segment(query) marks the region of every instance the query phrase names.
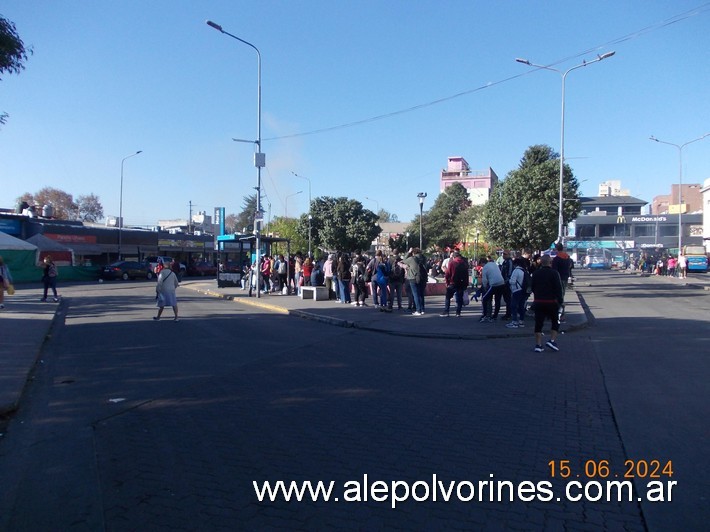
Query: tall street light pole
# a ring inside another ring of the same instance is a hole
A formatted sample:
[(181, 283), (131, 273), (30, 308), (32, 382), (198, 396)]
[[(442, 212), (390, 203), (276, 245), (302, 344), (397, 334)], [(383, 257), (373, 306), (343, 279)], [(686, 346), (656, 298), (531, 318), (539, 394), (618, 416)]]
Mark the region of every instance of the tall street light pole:
[(258, 150), (254, 153), (254, 164), (257, 169), (257, 199), (256, 212), (254, 216), (255, 242), (255, 257), (257, 269), (257, 286), (256, 297), (260, 299), (261, 264), (261, 246), (260, 223), (263, 219), (263, 215), (261, 207), (261, 168), (265, 166), (265, 154), (261, 152), (261, 55), (259, 49), (251, 43), (225, 31), (220, 25), (212, 21), (208, 20), (207, 25), (236, 40), (254, 49), (257, 54), (257, 138), (254, 142)]
[(367, 197), (364, 198), (375, 203), (376, 205), (377, 212), (376, 213), (378, 216), (379, 217), (380, 208), (379, 207), (379, 203), (377, 200)]
[(682, 151), (684, 147), (690, 144), (701, 140), (709, 136), (710, 136), (709, 132), (704, 135), (680, 145), (664, 141), (658, 139), (653, 136), (649, 137), (652, 140), (656, 142), (676, 147), (678, 149), (679, 163), (679, 186), (678, 209), (678, 255), (682, 254)]
[(308, 257), (311, 257), (312, 245), (312, 220), (311, 205), (312, 201), (311, 190), (311, 180), (307, 177), (298, 174), (294, 172), (290, 172), (296, 177), (304, 179), (308, 181), (309, 200), (308, 215)]
[(124, 162), (128, 159), (142, 153), (142, 149), (132, 154), (123, 158), (121, 162), (120, 190), (119, 211), (119, 225), (118, 248), (118, 260), (122, 260), (122, 233), (123, 221), (122, 210), (123, 198), (122, 200), (123, 192)]
[(420, 245), (419, 247), (421, 251), (423, 247), (423, 226), (422, 222), (423, 216), (423, 208), (424, 200), (427, 196), (427, 193), (421, 192), (416, 195), (419, 199), (420, 211)]
[(564, 151), (565, 129), (565, 83), (567, 75), (572, 71), (613, 56), (616, 52), (612, 51), (598, 56), (594, 59), (589, 61), (583, 61), (581, 64), (574, 66), (563, 72), (557, 69), (548, 66), (535, 64), (526, 59), (516, 58), (517, 62), (541, 69), (553, 71), (561, 75), (562, 79), (561, 104), (561, 131), (559, 177), (559, 202), (558, 225), (558, 233), (557, 242), (562, 242), (563, 238), (563, 230), (564, 220), (563, 216), (564, 196), (563, 188), (564, 182)]
[(285, 210), (284, 217), (287, 218), (288, 218), (288, 200), (289, 198), (297, 195), (302, 193), (304, 191), (298, 191), (298, 192), (288, 195), (285, 199)]

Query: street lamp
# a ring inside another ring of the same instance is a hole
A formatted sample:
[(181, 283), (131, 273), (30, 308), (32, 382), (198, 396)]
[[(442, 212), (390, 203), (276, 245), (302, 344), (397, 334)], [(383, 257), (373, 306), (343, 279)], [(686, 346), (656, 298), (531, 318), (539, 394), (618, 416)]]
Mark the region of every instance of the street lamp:
[(123, 198), (122, 200), (123, 192), (123, 187), (124, 165), (125, 160), (135, 156), (143, 152), (140, 150), (132, 154), (123, 158), (121, 162), (120, 190), (119, 220), (118, 247), (118, 260), (122, 259), (121, 253), (122, 249), (122, 231), (123, 221), (122, 210)]
[(305, 179), (308, 181), (309, 189), (308, 187), (309, 193), (309, 197), (308, 220), (309, 226), (308, 237), (308, 257), (311, 257), (312, 228), (311, 201), (312, 203), (311, 190), (311, 180), (307, 177), (299, 175), (292, 171), (291, 173), (295, 176), (299, 178)]
[(710, 136), (709, 132), (704, 135), (680, 145), (664, 141), (658, 139), (653, 136), (649, 137), (649, 139), (659, 143), (665, 144), (676, 147), (678, 149), (679, 161), (679, 187), (678, 210), (678, 255), (680, 255), (682, 251), (682, 151), (684, 147), (690, 144), (701, 140), (709, 136)]
[(207, 25), (234, 39), (247, 45), (255, 50), (257, 54), (257, 138), (254, 142), (257, 150), (254, 154), (254, 164), (257, 169), (257, 199), (256, 212), (254, 217), (255, 239), (255, 245), (256, 247), (255, 256), (257, 268), (257, 286), (256, 297), (260, 299), (260, 271), (261, 247), (260, 224), (262, 215), (261, 202), (261, 168), (265, 166), (265, 154), (261, 152), (261, 55), (259, 49), (251, 43), (223, 30), (221, 26), (213, 21), (207, 20)]
[(613, 56), (616, 52), (612, 51), (597, 56), (594, 60), (584, 61), (580, 64), (570, 68), (564, 72), (554, 68), (547, 66), (535, 64), (526, 59), (516, 58), (515, 61), (526, 65), (559, 73), (562, 77), (561, 108), (561, 131), (559, 181), (559, 203), (558, 226), (558, 233), (557, 242), (562, 242), (563, 224), (564, 226), (563, 213), (564, 197), (563, 188), (564, 166), (564, 141), (565, 137), (564, 133), (565, 123), (565, 86), (566, 76), (572, 71)]
[(287, 218), (288, 218), (288, 213), (287, 209), (288, 205), (288, 200), (289, 198), (302, 193), (302, 191), (299, 191), (297, 192), (287, 196), (285, 199), (285, 212), (284, 217)]
[(420, 245), (419, 247), (421, 251), (423, 247), (423, 227), (422, 223), (423, 213), (423, 206), (424, 200), (427, 196), (427, 193), (421, 192), (416, 195), (419, 199), (420, 209)]
[(475, 237), (474, 254), (474, 259), (476, 266), (478, 263), (478, 247), (479, 235), (479, 231), (480, 230), (476, 229)]
[(368, 200), (369, 201), (375, 202), (377, 211), (376, 213), (378, 216), (378, 220), (379, 218), (379, 211), (380, 213), (379, 203), (377, 200), (367, 197), (364, 198)]

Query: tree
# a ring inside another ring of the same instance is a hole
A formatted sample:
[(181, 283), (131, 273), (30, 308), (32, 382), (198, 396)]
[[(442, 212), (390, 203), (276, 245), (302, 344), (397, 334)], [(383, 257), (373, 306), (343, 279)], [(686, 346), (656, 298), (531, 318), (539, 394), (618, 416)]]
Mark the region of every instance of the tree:
[[(518, 168), (512, 171), (494, 189), (483, 213), (483, 222), (490, 241), (502, 247), (512, 249), (547, 249), (556, 238), (558, 230), (559, 182), (559, 156), (547, 145), (537, 145), (527, 148)], [(578, 191), (579, 185), (569, 166), (565, 165), (563, 176), (563, 195), (565, 199), (563, 213), (565, 223), (574, 218), (579, 210)]]
[[(32, 54), (32, 49), (26, 50), (23, 42), (17, 33), (14, 23), (0, 16), (0, 75), (6, 73), (18, 73), (24, 69), (24, 62), (27, 61), (27, 54)], [(5, 113), (0, 113), (0, 124), (4, 124), (8, 115)]]
[[(343, 197), (338, 198), (328, 197), (319, 197), (312, 201), (310, 210), (312, 217), (312, 236), (313, 246), (327, 251), (340, 250), (348, 252), (361, 249), (368, 249), (381, 230), (377, 223), (378, 216), (371, 211), (364, 208), (360, 202)], [(303, 214), (298, 220), (298, 231), (306, 240), (308, 237), (308, 214)]]
[[(465, 245), (474, 241), (477, 231), (479, 234), (483, 226), (483, 215), (484, 207), (481, 205), (472, 205), (459, 213), (455, 218), (454, 223), (460, 236), (459, 241)], [(473, 250), (469, 250), (468, 256), (472, 256)]]
[(457, 218), (459, 214), (469, 208), (471, 204), (467, 191), (464, 186), (457, 182), (448, 187), (443, 193), (438, 196), (432, 208), (428, 213), (424, 230), (425, 235), (431, 235), (430, 240), (439, 248), (452, 247), (461, 241), (464, 235), (457, 223)]
[(45, 205), (51, 205), (53, 208), (53, 218), (63, 220), (77, 220), (79, 216), (79, 207), (74, 201), (72, 195), (61, 190), (50, 187), (46, 187), (34, 194), (29, 193), (25, 193), (18, 199), (18, 203), (26, 200), (30, 205), (35, 205), (41, 208)]
[(253, 233), (254, 229), (254, 219), (256, 211), (257, 202), (256, 193), (244, 197), (243, 202), (242, 211), (237, 215), (231, 214), (226, 217), (225, 221), (228, 227), (235, 233)]
[[(290, 240), (290, 249), (292, 254), (298, 251), (305, 252), (308, 246), (307, 234), (305, 237), (299, 232), (298, 228), (299, 220), (289, 217), (276, 217), (271, 221), (269, 229), (273, 235), (282, 238), (286, 238)], [(276, 247), (279, 253), (286, 253), (286, 246), (279, 243)]]
[(79, 216), (82, 221), (97, 222), (104, 218), (103, 208), (97, 195), (92, 194), (79, 196), (77, 199), (77, 204)]

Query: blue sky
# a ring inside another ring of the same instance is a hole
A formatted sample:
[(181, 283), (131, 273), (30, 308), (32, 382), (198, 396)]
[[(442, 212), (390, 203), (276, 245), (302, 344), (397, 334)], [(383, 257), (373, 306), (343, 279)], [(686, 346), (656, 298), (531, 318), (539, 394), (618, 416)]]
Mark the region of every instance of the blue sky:
[[(308, 181), (294, 177), (292, 172), (311, 178), (312, 196), (348, 196), (374, 211), (381, 207), (409, 222), (419, 211), (417, 192), (427, 192), (426, 210), (438, 194), (439, 175), (449, 156), (464, 156), (475, 171), (492, 167), (501, 178), (516, 167), (528, 145), (547, 144), (560, 151), (561, 75), (515, 63), (516, 56), (564, 70), (613, 49), (615, 56), (568, 74), (566, 86), (565, 154), (586, 195), (596, 195), (599, 182), (613, 178), (643, 200), (667, 193), (678, 178), (678, 150), (648, 140), (650, 134), (678, 145), (710, 132), (710, 4), (701, 0), (497, 1), (327, 1), (5, 0), (0, 13), (14, 23), (25, 44), (35, 50), (21, 75), (5, 75), (0, 82), (0, 110), (11, 115), (0, 131), (1, 207), (12, 208), (19, 195), (49, 186), (77, 195), (98, 194), (106, 215), (118, 215), (121, 159), (141, 149), (144, 153), (125, 161), (123, 214), (127, 225), (154, 225), (158, 219), (187, 217), (191, 200), (194, 212), (222, 206), (235, 214), (256, 185), (252, 145), (233, 142), (231, 138), (256, 139), (256, 53), (251, 48), (205, 25), (207, 18), (258, 47), (262, 55), (262, 137), (268, 165), (261, 174), (265, 209), (271, 204), (271, 216), (297, 215), (308, 210)], [(683, 150), (683, 181), (701, 183), (710, 176), (710, 137)]]

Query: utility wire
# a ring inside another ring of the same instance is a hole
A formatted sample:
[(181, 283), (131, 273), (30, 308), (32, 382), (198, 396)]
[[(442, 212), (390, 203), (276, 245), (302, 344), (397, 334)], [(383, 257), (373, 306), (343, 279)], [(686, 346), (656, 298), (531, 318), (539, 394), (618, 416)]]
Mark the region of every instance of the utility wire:
[[(262, 139), (262, 141), (270, 141), (307, 136), (349, 128), (401, 115), (439, 104), (496, 86), (536, 72), (539, 68), (531, 70), (527, 70), (516, 75), (493, 82), (489, 82), (484, 85), (448, 96), (399, 110), (351, 122), (310, 131)], [(637, 38), (646, 34), (680, 22), (710, 10), (710, 2), (657, 23), (570, 56), (552, 62), (548, 66), (554, 66), (600, 50), (607, 47)]]

